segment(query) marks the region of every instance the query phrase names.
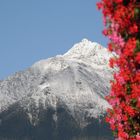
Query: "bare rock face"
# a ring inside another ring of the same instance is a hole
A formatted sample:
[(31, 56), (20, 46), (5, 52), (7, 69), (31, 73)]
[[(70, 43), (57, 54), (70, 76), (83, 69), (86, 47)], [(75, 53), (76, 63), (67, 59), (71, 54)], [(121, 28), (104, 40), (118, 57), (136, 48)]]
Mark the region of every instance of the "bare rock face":
[(112, 74), (112, 70), (108, 66), (109, 59), (112, 55), (108, 50), (97, 43), (86, 40), (88, 39), (83, 39), (81, 42), (73, 46), (68, 52), (63, 55), (59, 55), (48, 59), (39, 61), (26, 70), (15, 74), (0, 82), (0, 138), (6, 138), (10, 140), (13, 139), (39, 140), (73, 140), (80, 137), (87, 137), (87, 140), (93, 139), (97, 140), (97, 138), (106, 140), (113, 139), (107, 125), (105, 123), (103, 118), (106, 112), (106, 109), (110, 107), (104, 98), (109, 92), (109, 83)]

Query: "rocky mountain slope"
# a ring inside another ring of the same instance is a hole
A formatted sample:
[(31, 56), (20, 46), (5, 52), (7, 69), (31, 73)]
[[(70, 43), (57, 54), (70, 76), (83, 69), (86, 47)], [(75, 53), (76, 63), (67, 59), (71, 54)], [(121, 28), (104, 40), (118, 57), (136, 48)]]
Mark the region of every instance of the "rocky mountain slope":
[(68, 52), (63, 55), (59, 55), (48, 59), (39, 61), (26, 70), (15, 74), (0, 82), (0, 138), (2, 139), (6, 138), (10, 140), (12, 139), (39, 140), (69, 140), (77, 138), (81, 136), (83, 137), (90, 136), (94, 139), (106, 139), (108, 140), (112, 138), (111, 133), (104, 121), (104, 116), (106, 112), (106, 109), (110, 107), (103, 97), (109, 93), (109, 82), (111, 78), (112, 70), (108, 66), (109, 58), (113, 55), (108, 52), (106, 48), (102, 47), (100, 44), (83, 39), (81, 42), (73, 46)]

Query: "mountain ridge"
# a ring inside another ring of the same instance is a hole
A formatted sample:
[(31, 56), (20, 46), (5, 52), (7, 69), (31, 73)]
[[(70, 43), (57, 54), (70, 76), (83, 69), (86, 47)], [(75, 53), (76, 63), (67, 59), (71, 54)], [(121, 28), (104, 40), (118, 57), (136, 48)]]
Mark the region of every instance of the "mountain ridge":
[[(46, 118), (51, 115), (51, 120), (52, 124), (57, 125), (64, 116), (65, 114), (69, 118), (71, 123), (74, 122), (73, 126), (70, 124), (67, 126), (72, 127), (79, 127), (80, 129), (84, 129), (92, 123), (92, 120), (96, 120), (100, 121), (100, 118), (103, 118), (106, 113), (106, 109), (110, 107), (110, 106), (104, 98), (108, 94), (109, 90), (109, 82), (112, 77), (111, 76), (112, 70), (109, 68), (108, 63), (109, 59), (112, 55), (107, 49), (102, 47), (99, 43), (92, 42), (85, 39), (79, 43), (73, 46), (68, 52), (63, 55), (59, 55), (45, 60), (38, 61), (25, 71), (19, 72), (14, 75), (9, 77), (5, 80), (0, 83), (0, 121), (4, 124), (8, 125), (4, 119), (7, 116), (22, 116), (23, 113), (24, 118), (22, 118), (27, 124), (30, 123), (30, 128), (39, 126), (42, 119), (46, 123), (44, 116), (46, 116)], [(3, 130), (2, 125), (0, 125), (0, 130)], [(9, 117), (8, 121), (13, 118)], [(49, 110), (50, 114), (47, 113)], [(44, 114), (43, 116), (39, 114)], [(31, 132), (33, 131), (31, 128)], [(22, 124), (21, 127), (22, 130)]]

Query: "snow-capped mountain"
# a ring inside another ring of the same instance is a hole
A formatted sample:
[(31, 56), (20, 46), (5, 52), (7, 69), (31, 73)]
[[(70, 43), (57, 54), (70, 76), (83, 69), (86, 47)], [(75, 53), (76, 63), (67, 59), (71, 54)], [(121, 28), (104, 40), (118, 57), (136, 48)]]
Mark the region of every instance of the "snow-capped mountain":
[[(26, 120), (27, 124), (29, 124), (33, 127), (37, 127), (42, 119), (44, 113), (41, 112), (46, 112), (47, 117), (51, 114), (51, 120), (55, 125), (55, 129), (60, 126), (58, 124), (63, 117), (63, 113), (69, 118), (69, 122), (74, 122), (81, 129), (83, 129), (93, 122), (90, 120), (99, 120), (105, 116), (106, 109), (110, 107), (104, 98), (109, 92), (109, 82), (111, 78), (112, 72), (108, 65), (109, 60), (112, 55), (107, 49), (103, 47), (98, 43), (92, 42), (84, 38), (81, 42), (73, 46), (68, 52), (63, 55), (59, 55), (48, 59), (39, 61), (34, 64), (28, 69), (24, 71), (17, 73), (0, 82), (0, 131), (3, 132), (8, 124), (7, 124), (13, 115), (15, 119), (20, 113)], [(0, 136), (6, 136), (1, 133), (0, 132)], [(53, 137), (52, 135), (51, 139), (58, 139)], [(47, 113), (51, 108), (51, 112)], [(33, 140), (38, 139), (34, 137)], [(63, 139), (66, 140), (66, 138)]]

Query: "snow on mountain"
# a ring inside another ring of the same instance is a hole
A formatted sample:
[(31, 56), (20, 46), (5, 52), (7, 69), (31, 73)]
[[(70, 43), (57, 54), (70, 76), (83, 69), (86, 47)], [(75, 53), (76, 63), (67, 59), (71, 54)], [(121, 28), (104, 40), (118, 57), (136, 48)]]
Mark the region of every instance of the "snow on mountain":
[(70, 49), (65, 55), (64, 53), (64, 57), (71, 59), (79, 59), (85, 61), (89, 64), (94, 65), (96, 64), (101, 65), (106, 65), (109, 61), (110, 56), (112, 55), (107, 49), (103, 47), (99, 44), (95, 42), (92, 42), (86, 39), (83, 39), (82, 42), (79, 43), (74, 45), (75, 46), (71, 48), (73, 49)]
[[(28, 116), (33, 125), (37, 123), (39, 111), (40, 108), (46, 109), (50, 107), (56, 110), (57, 106), (61, 105), (65, 107), (72, 116), (82, 125), (86, 125), (86, 118), (96, 118), (105, 114), (107, 108), (111, 106), (105, 101), (104, 96), (108, 94), (109, 90), (109, 82), (112, 77), (111, 76), (112, 70), (108, 66), (109, 59), (112, 55), (108, 50), (97, 43), (86, 40), (88, 39), (83, 39), (81, 42), (73, 46), (68, 52), (63, 55), (59, 55), (45, 60), (42, 60), (36, 63), (28, 69), (24, 71), (16, 73), (15, 75), (9, 77), (0, 83), (0, 112), (7, 109), (11, 104), (17, 103), (26, 111)], [(54, 120), (57, 121), (57, 114), (54, 115)], [(34, 106), (34, 110), (32, 109)]]

